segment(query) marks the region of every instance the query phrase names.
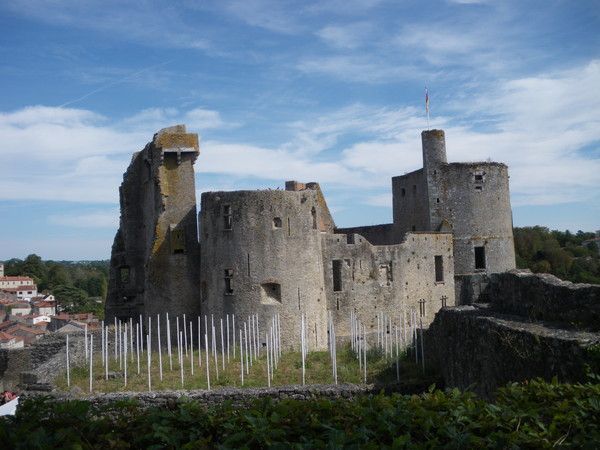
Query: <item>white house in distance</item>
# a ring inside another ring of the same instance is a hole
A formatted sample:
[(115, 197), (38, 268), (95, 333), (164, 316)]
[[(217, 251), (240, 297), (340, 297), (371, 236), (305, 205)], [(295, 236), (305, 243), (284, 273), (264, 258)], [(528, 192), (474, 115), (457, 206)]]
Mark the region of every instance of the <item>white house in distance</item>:
[(6, 292), (15, 294), (20, 299), (30, 299), (37, 296), (37, 286), (32, 278), (24, 276), (4, 276), (4, 271), (3, 264), (0, 264), (0, 290)]

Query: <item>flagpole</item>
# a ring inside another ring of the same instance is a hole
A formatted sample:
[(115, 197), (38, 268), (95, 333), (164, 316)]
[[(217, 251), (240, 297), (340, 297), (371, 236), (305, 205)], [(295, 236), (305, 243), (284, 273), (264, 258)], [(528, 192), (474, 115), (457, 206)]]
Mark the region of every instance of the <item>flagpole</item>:
[(428, 89), (429, 88), (425, 87), (425, 104), (426, 108), (427, 126), (428, 131), (430, 128), (429, 121), (430, 117), (429, 108), (429, 98)]

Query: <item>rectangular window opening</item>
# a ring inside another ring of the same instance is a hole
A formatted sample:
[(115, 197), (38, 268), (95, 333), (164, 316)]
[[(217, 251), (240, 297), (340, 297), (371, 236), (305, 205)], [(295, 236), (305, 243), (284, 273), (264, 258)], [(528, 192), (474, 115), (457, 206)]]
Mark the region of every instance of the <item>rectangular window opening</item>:
[(223, 211), (224, 229), (227, 230), (231, 230), (232, 228), (232, 212), (231, 205), (223, 205)]
[(475, 262), (475, 269), (478, 270), (482, 270), (486, 269), (486, 264), (485, 247), (483, 246), (476, 246), (475, 248), (474, 246)]
[(434, 257), (435, 265), (435, 281), (438, 282), (443, 282), (444, 280), (443, 258), (442, 255), (437, 255)]
[(342, 291), (342, 266), (343, 260), (332, 260), (333, 278), (333, 288), (334, 292)]
[(233, 295), (234, 292), (233, 287), (233, 273), (234, 273), (233, 269), (225, 269), (224, 272), (225, 289), (224, 291), (225, 295)]

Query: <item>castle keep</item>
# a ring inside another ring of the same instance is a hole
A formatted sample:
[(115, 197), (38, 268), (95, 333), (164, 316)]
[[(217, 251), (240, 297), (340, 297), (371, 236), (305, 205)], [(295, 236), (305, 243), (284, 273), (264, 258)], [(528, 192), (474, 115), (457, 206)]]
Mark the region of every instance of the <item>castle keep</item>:
[(120, 190), (121, 220), (112, 250), (109, 289), (106, 305), (106, 320), (170, 313), (171, 317), (187, 314), (190, 318), (200, 314), (218, 317), (233, 314), (242, 319), (257, 313), (260, 328), (265, 331), (274, 313), (280, 314), (283, 347), (299, 347), (300, 315), (307, 316), (309, 347), (319, 349), (327, 347), (327, 316), (331, 313), (338, 336), (350, 335), (349, 320), (351, 311), (373, 331), (382, 315), (400, 321), (403, 312), (413, 309), (427, 326), (441, 307), (455, 305), (461, 290), (472, 281), (472, 275), (507, 271), (515, 267), (507, 167), (499, 163), (447, 163), (444, 132), (438, 129), (422, 132), (424, 168), (392, 179), (393, 224), (337, 229), (318, 183), (285, 182), (285, 190), (266, 190), (202, 193), (200, 213), (197, 217), (193, 165), (199, 153), (197, 135), (187, 133), (183, 124), (160, 131), (144, 149), (134, 155)]

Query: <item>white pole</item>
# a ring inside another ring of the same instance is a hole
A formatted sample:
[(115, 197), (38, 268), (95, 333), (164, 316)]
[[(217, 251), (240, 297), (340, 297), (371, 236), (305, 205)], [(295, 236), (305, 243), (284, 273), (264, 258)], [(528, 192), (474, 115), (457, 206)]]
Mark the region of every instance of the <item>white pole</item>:
[(251, 365), (255, 356), (254, 333), (254, 321), (252, 316), (248, 316), (248, 329), (250, 337), (250, 359)]
[(164, 380), (163, 379), (162, 355), (161, 337), (160, 324), (160, 314), (157, 314), (157, 338), (158, 342), (159, 362), (159, 373), (160, 381)]
[(88, 342), (87, 324), (85, 324), (84, 327), (84, 340), (85, 356), (86, 362), (87, 362), (89, 358), (88, 349), (87, 344), (88, 346)]
[(249, 369), (248, 365), (249, 361), (248, 350), (248, 341), (247, 324), (248, 323), (244, 322), (244, 341), (245, 347), (244, 352), (246, 360), (246, 373), (249, 374)]
[(140, 338), (140, 351), (143, 355), (144, 350), (143, 325), (142, 314), (140, 314), (139, 317)]
[(233, 333), (233, 357), (235, 360), (236, 356), (236, 345), (235, 320), (235, 314), (232, 314), (232, 328), (234, 332)]
[[(176, 320), (176, 332), (178, 347), (178, 357), (179, 359), (180, 348), (181, 346), (179, 342), (179, 337), (180, 329), (179, 322), (179, 318), (177, 315)], [(181, 365), (181, 360), (180, 363)]]
[(172, 341), (170, 323), (168, 312), (166, 313), (167, 329), (167, 343), (168, 351), (169, 363), (170, 371), (174, 370), (173, 369), (172, 352)]
[(401, 381), (400, 380), (399, 363), (400, 363), (399, 348), (399, 343), (398, 328), (396, 325), (395, 330), (395, 340), (396, 360), (396, 366), (397, 382)]
[(357, 319), (356, 323), (357, 341), (357, 352), (359, 364), (359, 374), (363, 373), (362, 372), (362, 349), (364, 345), (364, 344), (360, 338), (360, 330), (361, 326), (359, 321)]
[(260, 336), (259, 319), (258, 314), (255, 315), (256, 319), (256, 325), (257, 345), (257, 354), (259, 358), (260, 356), (261, 349)]
[(193, 352), (194, 348), (193, 343), (193, 322), (191, 321), (189, 322), (190, 338), (190, 361), (191, 375), (193, 378), (194, 374), (194, 359)]
[(197, 317), (198, 339), (198, 353), (199, 351), (198, 360), (198, 367), (200, 368), (202, 364), (201, 345), (201, 320), (200, 316)]
[(413, 337), (413, 344), (415, 355), (415, 360), (416, 364), (418, 364), (418, 360), (419, 354), (418, 356), (417, 338), (417, 334), (416, 315), (416, 311), (413, 311), (412, 329)]
[(133, 364), (134, 359), (133, 342), (133, 321), (131, 317), (130, 318), (129, 327), (130, 347), (130, 355), (131, 361)]
[[(213, 350), (215, 369), (215, 375), (217, 380), (219, 380), (218, 358), (217, 352), (216, 335), (216, 329), (214, 325), (214, 321), (213, 319), (212, 326), (212, 334)], [(211, 314), (211, 319), (212, 321), (213, 317)]]
[(302, 314), (301, 321), (301, 343), (302, 365), (302, 384), (305, 385), (305, 347), (304, 318), (304, 314)]
[[(244, 383), (244, 362), (243, 351), (243, 347), (244, 346), (240, 345), (240, 358), (241, 378), (241, 384), (243, 387)], [(242, 341), (242, 331), (240, 328), (239, 333), (239, 338), (240, 344)], [(235, 333), (234, 331), (234, 335), (235, 337)], [(234, 345), (234, 349), (235, 351), (235, 347)]]
[(266, 342), (267, 360), (267, 375), (268, 387), (271, 387), (271, 380), (270, 375), (271, 371), (270, 364), (271, 366), (270, 357), (270, 352), (269, 337), (269, 333), (265, 333)]
[(118, 357), (118, 332), (117, 319), (115, 316), (114, 321), (114, 360), (117, 361)]
[(186, 316), (187, 315), (183, 314), (183, 326), (184, 332), (183, 330), (184, 336), (184, 342), (181, 343), (185, 343), (185, 352), (186, 358), (188, 355), (188, 346), (187, 331), (187, 327)]
[(425, 365), (424, 350), (423, 335), (423, 331), (422, 318), (420, 318), (420, 342), (421, 354), (421, 358), (423, 373), (425, 372)]
[[(126, 388), (127, 384), (127, 352), (128, 348), (125, 344), (124, 351), (124, 385)], [(125, 325), (124, 336), (125, 343), (127, 343), (128, 342), (127, 325)], [(132, 332), (128, 333), (131, 334), (131, 333)]]
[(137, 374), (140, 375), (140, 341), (141, 337), (140, 328), (140, 323), (136, 324), (136, 349), (137, 369)]
[(212, 347), (212, 351), (215, 358), (216, 358), (216, 347), (215, 338), (216, 338), (214, 322), (214, 314), (211, 314), (211, 328), (212, 332), (211, 333)]
[(104, 330), (104, 321), (101, 321), (101, 356), (102, 364), (104, 367), (105, 361), (105, 354), (104, 349), (105, 345)]
[[(179, 341), (179, 344), (180, 362), (181, 360), (180, 369), (181, 385), (184, 386), (184, 369), (183, 365), (184, 359), (184, 349), (183, 351), (184, 338), (182, 332), (180, 332), (178, 337)], [(186, 327), (185, 321), (183, 324), (185, 329)]]
[(179, 327), (177, 327), (177, 337), (176, 335), (177, 341), (177, 353), (179, 366), (183, 365), (182, 364), (182, 357), (181, 348)]
[(277, 317), (277, 331), (278, 329), (277, 338), (278, 360), (281, 356), (281, 331), (280, 316), (278, 312)]
[(93, 335), (90, 335), (90, 339), (89, 358), (89, 392), (92, 393), (93, 387)]
[(230, 360), (230, 337), (229, 318), (229, 314), (227, 314), (226, 317), (226, 322), (227, 342), (227, 361), (229, 364)]
[(119, 369), (122, 369), (123, 365), (122, 364), (122, 347), (123, 343), (122, 328), (122, 323), (119, 319), (118, 324), (118, 353), (119, 365)]
[(207, 383), (207, 389), (210, 390), (210, 382), (209, 363), (209, 359), (208, 340), (207, 329), (205, 328), (204, 340), (205, 342), (206, 371)]
[(225, 357), (224, 338), (223, 318), (221, 316), (220, 321), (221, 341), (221, 348), (222, 364), (223, 372), (225, 369)]
[(69, 388), (70, 386), (70, 367), (69, 348), (69, 336), (67, 333), (66, 338), (66, 366), (67, 372), (66, 370), (67, 380), (67, 384)]
[(108, 380), (108, 369), (109, 365), (108, 348), (108, 338), (109, 328), (107, 324), (105, 327), (105, 336), (106, 340), (105, 347), (105, 379)]
[(150, 391), (152, 390), (151, 385), (151, 355), (150, 338), (149, 334), (147, 335), (146, 336), (146, 340), (147, 360), (147, 365), (148, 385), (148, 390)]
[(274, 347), (274, 330), (272, 326), (269, 330), (270, 348), (270, 350), (267, 350), (267, 355), (271, 357), (270, 358), (271, 373), (274, 374), (274, 365), (275, 359), (274, 354), (275, 356)]
[(363, 343), (364, 341), (363, 348), (363, 363), (364, 379), (364, 383), (368, 382), (367, 381), (367, 337), (365, 327), (365, 325), (362, 326), (363, 330)]

